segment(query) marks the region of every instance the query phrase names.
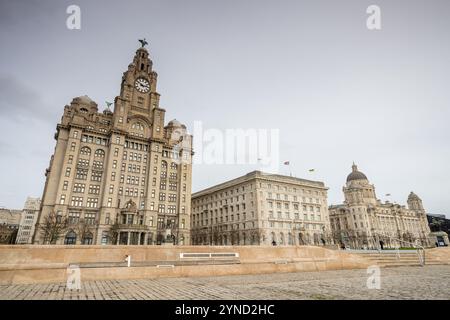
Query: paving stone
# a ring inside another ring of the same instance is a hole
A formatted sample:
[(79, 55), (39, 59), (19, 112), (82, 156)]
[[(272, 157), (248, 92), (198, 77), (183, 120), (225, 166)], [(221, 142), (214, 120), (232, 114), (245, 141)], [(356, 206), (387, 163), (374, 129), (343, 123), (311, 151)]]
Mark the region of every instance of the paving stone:
[(132, 299), (145, 300), (173, 299), (240, 300), (255, 299), (262, 300), (271, 299), (275, 300), (282, 299), (328, 300), (333, 299), (445, 299), (450, 300), (450, 266), (432, 266), (418, 267), (412, 266), (381, 269), (381, 289), (367, 289), (367, 270), (349, 270), (249, 275), (191, 278), (168, 278), (133, 280), (120, 280), (88, 281), (82, 282), (82, 287), (80, 291), (67, 289), (65, 283), (55, 284), (43, 284), (0, 286), (0, 299), (10, 300), (31, 299), (52, 299), (77, 300), (81, 299), (112, 300), (118, 299), (123, 300)]

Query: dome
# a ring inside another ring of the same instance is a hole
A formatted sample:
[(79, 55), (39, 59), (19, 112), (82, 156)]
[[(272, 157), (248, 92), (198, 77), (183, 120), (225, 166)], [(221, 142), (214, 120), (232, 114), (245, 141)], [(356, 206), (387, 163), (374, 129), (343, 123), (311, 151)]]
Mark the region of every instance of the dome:
[(408, 197), (408, 200), (420, 200), (420, 199), (415, 193), (411, 191)]
[(75, 99), (78, 99), (80, 103), (85, 104), (90, 104), (94, 101), (91, 99), (86, 95), (83, 96), (78, 97)]
[(355, 180), (368, 180), (365, 174), (359, 171), (358, 170), (356, 165), (354, 163), (352, 166), (352, 171), (347, 177), (347, 182)]
[(174, 119), (175, 120), (171, 120), (168, 124), (170, 126), (177, 127), (181, 127), (183, 126), (178, 120)]

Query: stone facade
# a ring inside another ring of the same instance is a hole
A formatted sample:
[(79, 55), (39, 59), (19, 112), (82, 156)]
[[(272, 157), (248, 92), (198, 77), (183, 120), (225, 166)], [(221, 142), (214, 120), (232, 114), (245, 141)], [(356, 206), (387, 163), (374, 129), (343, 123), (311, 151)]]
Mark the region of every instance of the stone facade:
[(41, 202), (40, 198), (34, 198), (28, 197), (25, 203), (24, 208), (22, 212), (19, 229), (16, 240), (16, 244), (31, 244), (33, 235), (35, 230), (35, 226), (39, 213)]
[(157, 74), (153, 69), (148, 50), (141, 46), (136, 52), (134, 58), (122, 76), (119, 96), (115, 97), (113, 113), (108, 107), (99, 113), (97, 104), (86, 96), (74, 98), (70, 105), (65, 106), (61, 121), (57, 126), (55, 150), (46, 173), (46, 180), (41, 209), (33, 243), (40, 244), (47, 243), (40, 228), (46, 216), (53, 212), (59, 220), (66, 217), (70, 225), (63, 236), (57, 240), (56, 244), (159, 244), (165, 242), (189, 245), (191, 178), (192, 136), (187, 133), (186, 126), (174, 119), (164, 126), (165, 110), (160, 107), (160, 95), (156, 92)]
[(14, 244), (16, 239), (17, 233), (19, 227), (22, 211), (20, 210), (0, 209), (0, 244)]
[(411, 191), (407, 199), (408, 207), (388, 202), (382, 203), (376, 196), (374, 184), (370, 184), (366, 176), (353, 163), (352, 172), (348, 175), (346, 184), (343, 188), (345, 199), (344, 203), (339, 205), (333, 205), (329, 207), (330, 224), (335, 242), (343, 244), (352, 248), (378, 248), (381, 240), (386, 247), (402, 246), (411, 246), (415, 243), (425, 246), (430, 246), (430, 230), (421, 199)]
[(203, 245), (301, 245), (313, 244), (320, 245), (331, 243), (331, 236), (327, 206), (327, 189), (323, 182), (313, 181), (291, 177), (254, 171), (244, 176), (209, 188), (192, 195), (192, 209), (191, 230), (192, 244)]

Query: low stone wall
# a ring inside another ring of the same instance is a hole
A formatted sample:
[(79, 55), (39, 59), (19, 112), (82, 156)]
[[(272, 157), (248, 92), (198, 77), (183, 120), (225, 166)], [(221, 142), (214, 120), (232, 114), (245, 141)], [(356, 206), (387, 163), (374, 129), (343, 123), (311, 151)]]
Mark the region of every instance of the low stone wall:
[(437, 262), (441, 262), (443, 264), (450, 264), (450, 247), (437, 247), (439, 248), (427, 249), (426, 252), (426, 259), (430, 258)]
[(11, 245), (0, 247), (0, 284), (65, 282), (67, 277), (67, 267), (71, 264), (114, 262), (123, 262), (126, 255), (131, 255), (133, 262), (156, 261), (180, 261), (180, 253), (201, 253), (238, 252), (241, 264), (192, 265), (181, 265), (170, 268), (159, 268), (155, 266), (127, 267), (82, 267), (81, 272), (81, 280), (134, 279), (165, 277), (209, 276), (266, 273), (309, 271), (366, 268), (371, 263), (364, 258), (344, 251), (327, 249), (322, 247), (308, 246), (173, 246), (76, 246)]

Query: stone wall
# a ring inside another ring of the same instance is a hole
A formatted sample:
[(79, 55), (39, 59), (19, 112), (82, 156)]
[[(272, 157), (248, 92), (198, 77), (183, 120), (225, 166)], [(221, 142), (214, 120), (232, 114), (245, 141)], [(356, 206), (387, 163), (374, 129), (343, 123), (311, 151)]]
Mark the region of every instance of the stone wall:
[(176, 265), (172, 268), (159, 268), (155, 266), (120, 267), (96, 267), (86, 266), (81, 268), (81, 280), (132, 279), (163, 277), (178, 277), (247, 274), (308, 271), (366, 268), (370, 263), (362, 257), (339, 250), (333, 250), (312, 246), (257, 246), (172, 246), (73, 246), (15, 245), (13, 246), (0, 246), (0, 284), (65, 282), (67, 267), (72, 264), (123, 262), (126, 255), (131, 255), (133, 262), (155, 261), (172, 262), (180, 261), (180, 253), (239, 252), (240, 264)]

